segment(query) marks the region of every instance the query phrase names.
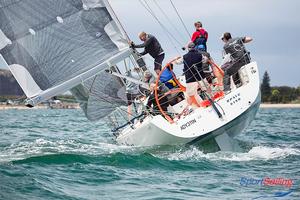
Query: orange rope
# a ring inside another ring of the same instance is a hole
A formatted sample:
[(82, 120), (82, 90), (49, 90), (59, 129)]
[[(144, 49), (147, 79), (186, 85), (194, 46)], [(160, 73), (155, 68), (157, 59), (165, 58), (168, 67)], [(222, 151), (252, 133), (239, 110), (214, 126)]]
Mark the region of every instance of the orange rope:
[[(160, 76), (162, 75), (163, 71), (171, 65), (171, 63), (178, 59), (177, 57), (176, 59), (174, 59), (165, 65), (158, 75), (157, 79), (156, 79), (154, 91), (155, 97), (156, 102), (159, 109), (162, 114), (170, 123), (174, 123), (173, 119), (168, 115), (164, 112), (161, 106), (159, 101), (163, 98), (170, 94), (172, 94), (186, 91), (186, 87), (185, 87), (180, 83), (171, 69), (170, 67), (170, 71), (172, 73), (173, 79), (179, 87), (179, 88), (171, 90), (165, 93), (162, 97), (158, 98), (158, 88)], [(224, 71), (216, 64), (211, 60), (208, 60), (209, 64), (211, 64), (218, 72), (216, 75), (214, 70), (214, 72), (215, 76), (220, 78), (221, 79), (223, 79), (224, 75)], [(193, 103), (200, 107), (207, 107), (211, 105), (209, 101), (209, 100), (202, 101), (200, 104), (197, 102), (195, 97), (193, 96), (191, 97), (190, 97)], [(217, 92), (212, 99), (215, 100), (220, 98), (224, 96), (224, 92), (222, 91), (218, 92)], [(224, 84), (220, 83), (222, 84), (218, 83), (213, 85), (218, 85), (220, 86)], [(219, 76), (219, 74), (222, 76), (222, 77)]]
[(161, 106), (159, 101), (158, 94), (159, 80), (161, 75), (166, 68), (170, 66), (167, 63), (167, 65), (163, 67), (163, 68), (160, 72), (156, 80), (155, 85), (154, 91), (155, 97), (156, 102), (159, 109), (162, 114), (170, 123), (174, 123), (173, 119), (168, 115), (164, 112)]
[(161, 97), (158, 99), (160, 100), (170, 94), (173, 94), (181, 92), (181, 89), (180, 88), (176, 88), (176, 89), (171, 90), (167, 92)]
[(220, 72), (223, 77), (224, 75), (224, 71), (215, 63), (211, 60), (210, 59), (208, 60), (209, 64), (210, 64), (214, 67)]

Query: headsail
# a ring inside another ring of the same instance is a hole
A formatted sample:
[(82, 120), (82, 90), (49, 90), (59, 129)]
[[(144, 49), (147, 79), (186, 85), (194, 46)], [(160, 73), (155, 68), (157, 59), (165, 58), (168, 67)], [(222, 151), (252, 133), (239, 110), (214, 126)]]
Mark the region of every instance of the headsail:
[[(122, 97), (118, 95), (122, 89), (122, 85), (113, 77), (101, 72), (104, 69), (114, 65), (133, 53), (129, 48), (123, 31), (111, 15), (109, 11), (107, 0), (6, 0), (0, 2), (0, 53), (3, 57), (27, 96), (32, 99), (29, 102), (34, 105), (41, 101), (73, 88), (72, 91), (77, 99), (83, 99), (86, 101), (83, 107), (88, 117), (93, 120), (98, 119), (100, 115), (96, 116), (95, 112), (101, 112), (95, 108), (95, 98), (97, 97), (99, 103), (100, 99), (107, 99), (111, 102), (120, 105)], [(105, 105), (98, 105), (98, 108), (109, 110)], [(107, 84), (113, 88), (109, 92), (106, 87), (102, 87)]]
[[(80, 106), (83, 110), (87, 118), (92, 121), (98, 120), (106, 116), (118, 107), (126, 104), (125, 89), (125, 85), (120, 79), (105, 72), (101, 72), (100, 74), (84, 82), (76, 87), (71, 89), (72, 94), (76, 97), (77, 101), (80, 102)], [(111, 69), (115, 69), (112, 66)]]

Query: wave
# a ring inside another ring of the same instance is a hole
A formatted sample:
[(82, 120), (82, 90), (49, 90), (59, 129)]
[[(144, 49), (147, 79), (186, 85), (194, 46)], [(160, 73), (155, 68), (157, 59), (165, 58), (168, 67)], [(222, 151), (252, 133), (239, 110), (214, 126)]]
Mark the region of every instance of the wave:
[(177, 161), (159, 158), (149, 153), (143, 153), (134, 155), (121, 153), (117, 153), (101, 155), (97, 155), (63, 154), (52, 154), (37, 156), (30, 157), (23, 159), (10, 162), (15, 165), (21, 165), (25, 164), (30, 165), (42, 165), (40, 166), (49, 165), (58, 165), (81, 164), (94, 164), (98, 166), (112, 166), (120, 168), (135, 169), (149, 169), (172, 170), (176, 170), (193, 171), (198, 169), (205, 170), (215, 169), (214, 166), (207, 162), (200, 162), (196, 164), (182, 161)]
[[(193, 146), (187, 147), (157, 147), (153, 148), (137, 147), (123, 146), (102, 142), (90, 142), (83, 143), (82, 141), (72, 140), (62, 140), (54, 141), (42, 139), (37, 139), (31, 142), (21, 142), (2, 148), (0, 154), (0, 163), (12, 162), (17, 161), (35, 162), (59, 164), (61, 162), (71, 163), (76, 162), (84, 163), (87, 162), (102, 162), (101, 159), (106, 160), (111, 160), (116, 163), (120, 162), (121, 166), (126, 160), (130, 163), (134, 163), (138, 165), (143, 164), (151, 166), (151, 162), (161, 163), (161, 165), (165, 165), (164, 161), (188, 161), (183, 165), (190, 165), (189, 162), (197, 162), (201, 164), (202, 161), (216, 161), (220, 160), (229, 161), (242, 161), (265, 160), (283, 159), (289, 156), (296, 155), (300, 155), (300, 151), (299, 148), (290, 146), (282, 147), (275, 147), (261, 146), (250, 147), (248, 151), (243, 153), (239, 152), (227, 152), (205, 153), (199, 149)], [(134, 160), (140, 160), (140, 163)], [(104, 164), (111, 164), (110, 162)]]
[(27, 164), (31, 163), (46, 164), (65, 164), (80, 163), (87, 164), (93, 162), (93, 157), (89, 156), (80, 155), (76, 154), (48, 154), (46, 155), (34, 156), (18, 160), (14, 161), (11, 162), (14, 164)]
[(163, 157), (168, 159), (171, 160), (188, 160), (193, 161), (207, 159), (205, 160), (215, 161), (219, 160), (230, 161), (235, 161), (239, 162), (243, 161), (264, 160), (284, 159), (285, 158), (289, 156), (296, 155), (300, 155), (300, 150), (295, 148), (289, 147), (278, 147), (274, 148), (265, 146), (255, 146), (257, 147), (252, 147), (249, 151), (244, 153), (238, 152), (224, 152), (220, 151), (215, 153), (204, 153), (200, 150), (196, 148), (195, 147), (190, 149), (176, 152), (169, 155), (163, 155)]
[(80, 153), (78, 151), (70, 153), (48, 153), (41, 155), (28, 155), (24, 158), (16, 160), (12, 160), (11, 163), (15, 165), (24, 165), (22, 164), (31, 165), (58, 165), (81, 164), (86, 165), (93, 164), (99, 166), (112, 166), (120, 168), (133, 169), (154, 169), (180, 171), (180, 170), (191, 171), (199, 170), (204, 171), (217, 170), (220, 163), (219, 161), (244, 162), (259, 160), (274, 160), (283, 159), (289, 156), (296, 155), (300, 155), (300, 150), (288, 147), (280, 147), (275, 148), (263, 146), (253, 147), (249, 152), (244, 153), (228, 152), (204, 153), (195, 147), (184, 148), (170, 152), (165, 149), (163, 151), (159, 150), (150, 152), (138, 150), (125, 151), (121, 152), (119, 151), (94, 154)]
[(17, 160), (21, 160), (27, 158), (36, 156), (40, 156), (50, 154), (62, 153), (71, 154), (87, 154), (91, 155), (104, 154), (109, 154), (120, 151), (128, 152), (132, 151), (132, 147), (124, 146), (120, 146), (115, 144), (111, 144), (103, 142), (91, 142), (83, 143), (82, 141), (72, 140), (60, 140), (54, 141), (43, 139), (37, 139), (30, 142), (19, 142), (3, 148), (0, 153), (0, 162), (8, 162)]

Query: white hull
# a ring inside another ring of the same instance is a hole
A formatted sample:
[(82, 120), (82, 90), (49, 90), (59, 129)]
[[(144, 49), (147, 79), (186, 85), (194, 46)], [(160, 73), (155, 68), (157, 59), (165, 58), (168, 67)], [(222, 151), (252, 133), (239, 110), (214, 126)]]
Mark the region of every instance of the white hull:
[(217, 101), (216, 104), (217, 108), (222, 112), (223, 117), (219, 118), (212, 106), (205, 108), (200, 108), (195, 110), (190, 114), (184, 118), (179, 120), (172, 124), (160, 115), (152, 117), (147, 117), (141, 124), (137, 124), (133, 126), (129, 126), (124, 129), (116, 139), (119, 144), (138, 146), (168, 145), (200, 143), (211, 138), (215, 138), (220, 147), (228, 144), (220, 144), (220, 141), (224, 140), (224, 137), (228, 137), (232, 138), (243, 131), (250, 123), (254, 118), (260, 103), (260, 93), (259, 76), (257, 66), (255, 62), (252, 62), (241, 69), (247, 76), (247, 83), (228, 94), (223, 98)]

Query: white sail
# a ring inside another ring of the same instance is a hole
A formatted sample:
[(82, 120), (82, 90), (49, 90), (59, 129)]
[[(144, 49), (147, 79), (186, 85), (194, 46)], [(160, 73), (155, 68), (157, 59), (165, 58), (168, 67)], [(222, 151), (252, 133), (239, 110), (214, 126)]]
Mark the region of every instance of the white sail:
[[(82, 106), (88, 118), (95, 120), (103, 116), (89, 115), (88, 110), (95, 112), (95, 99), (97, 99), (97, 104), (100, 114), (107, 105), (101, 104), (99, 99), (112, 97), (110, 100), (112, 104), (121, 105), (125, 103), (122, 95), (119, 94), (123, 92), (123, 86), (116, 78), (102, 71), (130, 56), (132, 52), (128, 45), (127, 41), (126, 34), (113, 12), (107, 0), (21, 0), (17, 1), (13, 0), (0, 1), (0, 53), (11, 70), (14, 76), (29, 99), (28, 103), (33, 106), (47, 99), (71, 89), (74, 93), (77, 99), (83, 100), (82, 94), (86, 94)], [(92, 109), (87, 107), (92, 104)], [(107, 91), (108, 86), (111, 90)]]

